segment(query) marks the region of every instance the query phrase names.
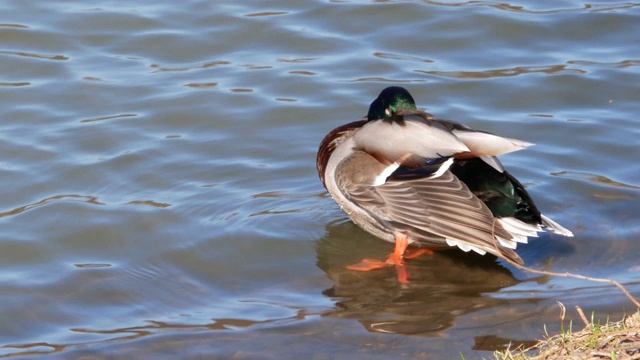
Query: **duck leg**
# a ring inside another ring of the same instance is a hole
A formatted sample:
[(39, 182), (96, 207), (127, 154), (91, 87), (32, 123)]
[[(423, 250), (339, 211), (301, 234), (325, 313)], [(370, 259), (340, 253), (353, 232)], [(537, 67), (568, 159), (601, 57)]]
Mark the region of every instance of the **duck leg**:
[[(404, 261), (404, 254), (408, 246), (408, 237), (404, 234), (400, 234), (395, 237), (395, 245), (394, 252), (384, 261), (373, 259), (365, 259), (358, 263), (353, 265), (347, 266), (347, 269), (361, 271), (368, 271), (389, 266), (395, 266), (398, 272), (398, 281), (402, 283), (408, 283), (408, 275)], [(412, 257), (418, 256), (416, 255)]]
[(406, 259), (413, 259), (425, 254), (432, 255), (434, 252), (434, 250), (427, 248), (410, 248), (404, 253), (403, 258)]

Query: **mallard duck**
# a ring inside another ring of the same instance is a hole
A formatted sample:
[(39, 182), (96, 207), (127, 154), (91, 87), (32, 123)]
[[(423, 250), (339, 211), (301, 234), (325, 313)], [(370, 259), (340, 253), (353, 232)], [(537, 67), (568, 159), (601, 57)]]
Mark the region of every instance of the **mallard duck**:
[(496, 156), (526, 148), (534, 144), (475, 130), (455, 121), (435, 119), (431, 114), (418, 110), (411, 94), (405, 88), (393, 86), (385, 88), (371, 104), (365, 118), (335, 128), (322, 140), (317, 156), (317, 168), (321, 181), (334, 200), (356, 225), (377, 237), (395, 244), (394, 252), (384, 261), (367, 259), (348, 268), (355, 270), (368, 270), (395, 265), (400, 271), (398, 278), (401, 282), (407, 282), (407, 275), (404, 271), (404, 258), (414, 257), (414, 251), (407, 249), (408, 245), (423, 248), (423, 252), (456, 246), (466, 252), (472, 251), (483, 255), (487, 253), (522, 264), (523, 260), (514, 250), (518, 243), (526, 243), (528, 238), (537, 236), (538, 232), (549, 231), (566, 236), (574, 236), (571, 232), (547, 217), (541, 214), (522, 184), (506, 171)]

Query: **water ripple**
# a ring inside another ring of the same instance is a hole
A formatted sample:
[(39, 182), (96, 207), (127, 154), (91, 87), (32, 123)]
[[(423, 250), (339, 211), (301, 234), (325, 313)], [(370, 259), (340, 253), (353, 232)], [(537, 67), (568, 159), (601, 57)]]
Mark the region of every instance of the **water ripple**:
[(575, 60), (571, 60), (567, 62), (568, 64), (588, 66), (598, 66), (610, 68), (625, 68), (629, 67), (640, 66), (640, 60), (624, 60), (617, 62), (599, 62), (595, 61)]
[(158, 69), (151, 73), (168, 72), (181, 72), (194, 70), (212, 68), (227, 65), (231, 65), (231, 62), (227, 61), (212, 61), (197, 65), (185, 67), (176, 67), (178, 68), (164, 67), (159, 64), (151, 64), (150, 67), (156, 69)]
[(243, 16), (250, 17), (262, 17), (271, 16), (284, 15), (289, 14), (288, 12), (280, 11), (268, 11), (264, 12), (253, 13), (247, 14)]
[[(123, 342), (129, 342), (157, 335), (169, 333), (174, 335), (182, 332), (191, 333), (199, 331), (232, 331), (241, 330), (257, 326), (262, 326), (276, 324), (284, 324), (305, 319), (318, 314), (307, 313), (303, 310), (297, 310), (292, 316), (262, 320), (253, 320), (241, 318), (215, 318), (210, 322), (205, 323), (191, 324), (153, 320), (148, 320), (146, 325), (134, 326), (101, 330), (77, 327), (69, 329), (70, 332), (81, 334), (94, 335), (101, 337), (99, 340), (56, 344), (45, 342), (39, 342), (19, 344), (7, 344), (0, 346), (0, 358), (18, 356), (30, 356), (57, 353), (82, 349), (87, 346)], [(255, 303), (250, 300), (246, 303)]]
[(185, 84), (185, 86), (195, 88), (210, 88), (215, 87), (219, 84), (216, 82), (210, 82), (208, 83), (191, 83)]
[(79, 264), (74, 264), (74, 267), (84, 269), (85, 269), (108, 268), (113, 266), (114, 265), (107, 263), (77, 263)]
[(63, 61), (69, 60), (69, 57), (62, 55), (47, 55), (18, 51), (12, 51), (0, 50), (0, 54), (12, 55), (16, 56), (25, 57), (35, 58), (48, 60)]
[(398, 60), (410, 61), (415, 62), (432, 63), (435, 61), (434, 60), (422, 58), (415, 56), (406, 55), (380, 52), (375, 52), (373, 55), (376, 57), (378, 57), (383, 59)]
[(149, 206), (157, 208), (167, 208), (173, 205), (169, 203), (164, 203), (158, 202), (151, 200), (135, 200), (127, 203), (127, 204), (134, 205), (138, 205)]
[(276, 60), (280, 62), (291, 63), (307, 63), (312, 62), (318, 60), (318, 58), (279, 58)]
[(15, 87), (19, 87), (31, 85), (31, 83), (29, 82), (0, 82), (0, 86)]
[(71, 200), (72, 201), (79, 201), (94, 205), (107, 205), (99, 201), (97, 197), (93, 196), (76, 195), (72, 194), (68, 194), (66, 195), (58, 195), (47, 198), (31, 204), (26, 205), (4, 212), (0, 212), (0, 218), (4, 217), (17, 215), (36, 208), (47, 205), (54, 202), (61, 201)]
[(381, 77), (364, 77), (348, 81), (346, 82), (367, 82), (394, 83), (417, 83), (426, 82), (426, 80), (419, 80), (397, 79), (392, 79)]
[(1, 25), (0, 23), (0, 27), (18, 28), (29, 28), (29, 26), (18, 24), (2, 23)]
[(483, 71), (436, 71), (414, 70), (416, 72), (431, 75), (454, 78), (465, 79), (484, 79), (493, 78), (508, 77), (538, 73), (553, 74), (564, 73), (585, 74), (586, 71), (578, 69), (570, 68), (566, 65), (551, 65), (547, 66), (520, 66), (511, 68), (487, 70)]
[(488, 7), (503, 11), (520, 13), (544, 15), (551, 14), (582, 12), (603, 12), (627, 9), (629, 9), (640, 6), (638, 3), (634, 3), (600, 4), (585, 4), (581, 7), (556, 8), (546, 9), (534, 9), (533, 6), (527, 7), (520, 5), (490, 1), (482, 1), (472, 0), (464, 2), (452, 3), (445, 3), (437, 1), (423, 0), (424, 3), (432, 5), (456, 7), (469, 6), (476, 7)]
[(108, 120), (121, 118), (134, 117), (139, 116), (136, 114), (120, 114), (116, 115), (106, 116), (101, 117), (97, 117), (88, 119), (80, 120), (81, 123), (88, 123), (102, 121)]
[(591, 173), (584, 172), (570, 171), (561, 171), (550, 174), (554, 176), (588, 180), (594, 183), (610, 186), (616, 187), (636, 190), (640, 190), (640, 186), (635, 185), (627, 184), (613, 180), (605, 176)]
[(295, 71), (291, 71), (287, 72), (290, 74), (297, 75), (316, 75), (316, 73), (309, 71), (293, 70)]

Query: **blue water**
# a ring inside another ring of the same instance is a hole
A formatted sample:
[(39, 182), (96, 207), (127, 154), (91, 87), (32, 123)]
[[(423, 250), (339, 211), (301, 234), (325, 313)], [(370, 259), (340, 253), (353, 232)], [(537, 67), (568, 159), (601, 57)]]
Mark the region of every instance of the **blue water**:
[(329, 130), (365, 115), (370, 103), (384, 86), (399, 85), (409, 89), (421, 109), (486, 131), (535, 143), (535, 147), (502, 157), (504, 165), (525, 185), (545, 214), (575, 232), (574, 239), (546, 234), (517, 249), (527, 265), (540, 269), (616, 279), (640, 298), (640, 209), (640, 165), (637, 148), (640, 131), (640, 3), (561, 1), (548, 2), (320, 1), (215, 1), (154, 2), (6, 0), (0, 8), (0, 187), (4, 189), (0, 204), (0, 357), (49, 358), (331, 358), (368, 359), (377, 358), (482, 359), (511, 342), (529, 344), (560, 328), (558, 300), (569, 309), (567, 321), (577, 318), (574, 305), (614, 321), (635, 308), (622, 293), (610, 285), (526, 273), (494, 259), (465, 255), (458, 251), (438, 253), (409, 261), (410, 285), (398, 285), (393, 268), (357, 274), (344, 267), (366, 257), (385, 258), (392, 246), (355, 227), (325, 192), (314, 169), (317, 145)]

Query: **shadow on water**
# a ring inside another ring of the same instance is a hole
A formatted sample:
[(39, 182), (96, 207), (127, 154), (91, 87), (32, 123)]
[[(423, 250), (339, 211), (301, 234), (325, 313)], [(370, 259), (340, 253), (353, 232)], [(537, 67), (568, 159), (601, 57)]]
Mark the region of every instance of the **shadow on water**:
[(393, 248), (390, 244), (368, 235), (349, 222), (339, 221), (327, 225), (327, 235), (317, 243), (317, 265), (336, 283), (322, 293), (335, 300), (335, 309), (324, 314), (329, 317), (353, 319), (361, 323), (368, 332), (387, 333), (433, 337), (442, 336), (444, 331), (454, 326), (458, 317), (489, 308), (521, 302), (535, 304), (545, 299), (539, 298), (503, 298), (491, 295), (504, 289), (525, 282), (535, 281), (544, 284), (550, 279), (545, 276), (522, 280), (516, 279), (510, 270), (500, 265), (495, 257), (464, 253), (460, 251), (442, 251), (407, 261), (410, 284), (401, 284), (397, 281), (395, 269), (391, 268), (364, 272), (350, 271), (345, 267), (366, 257), (384, 259)]

